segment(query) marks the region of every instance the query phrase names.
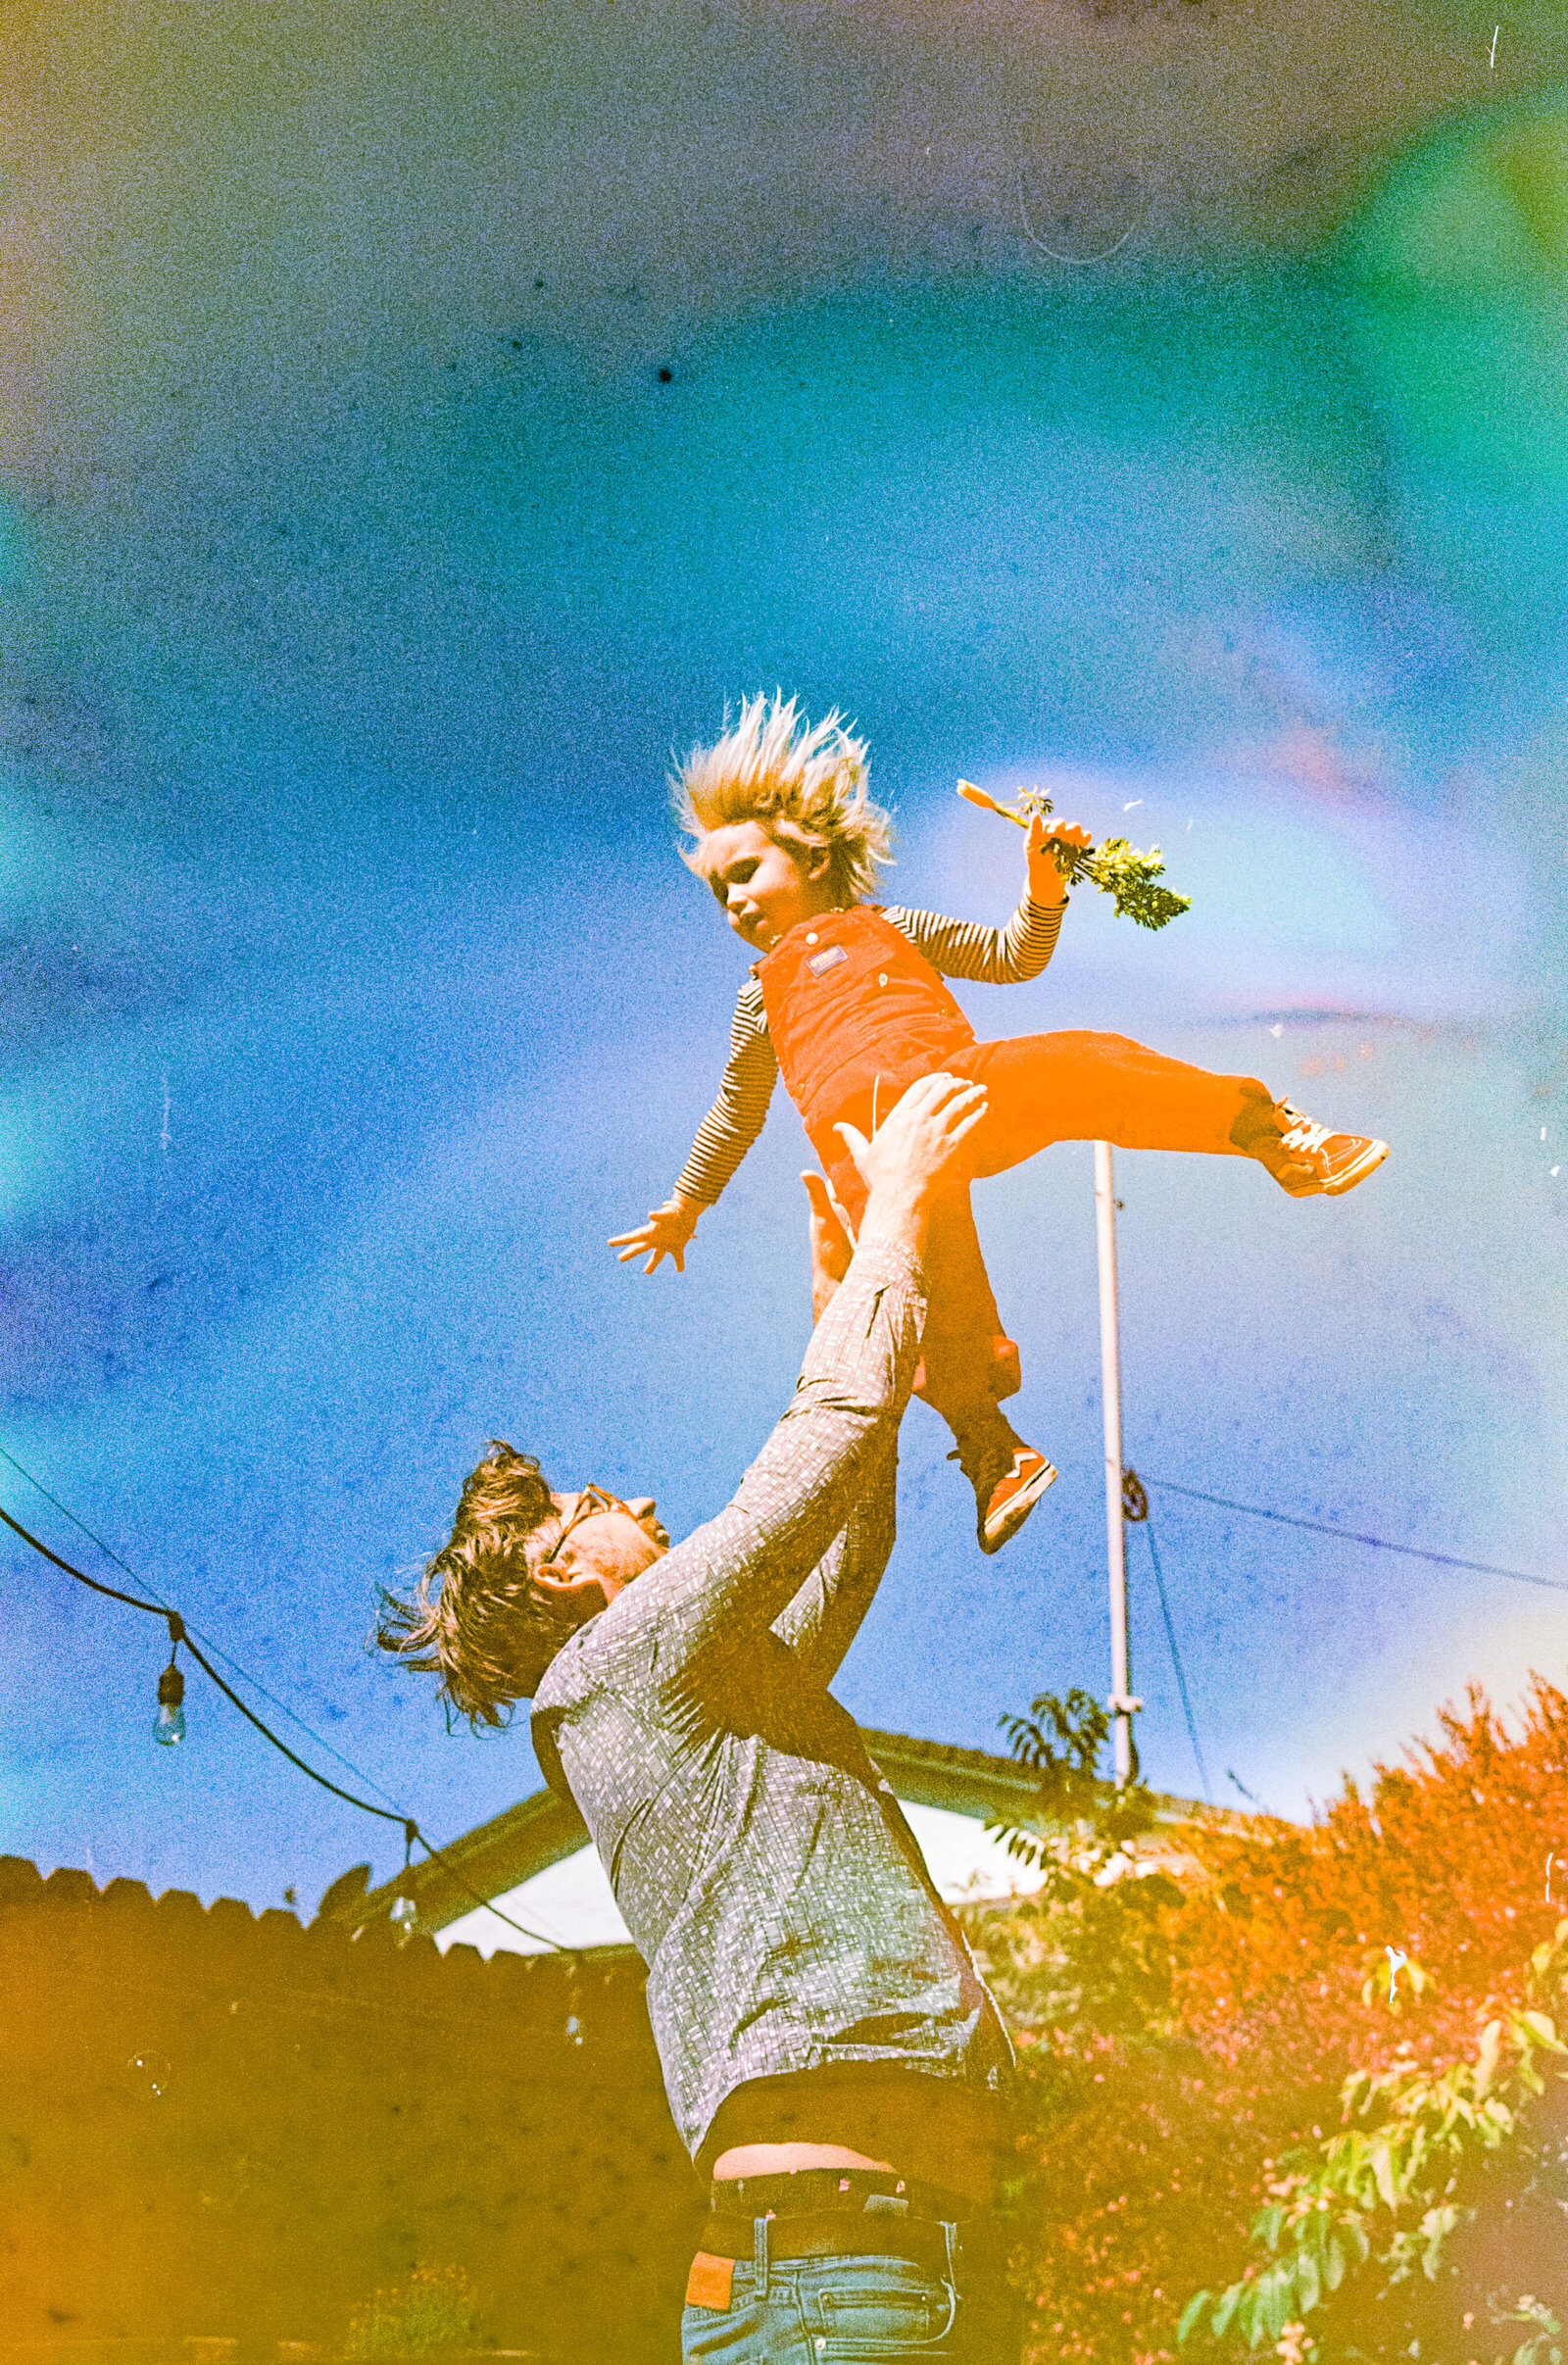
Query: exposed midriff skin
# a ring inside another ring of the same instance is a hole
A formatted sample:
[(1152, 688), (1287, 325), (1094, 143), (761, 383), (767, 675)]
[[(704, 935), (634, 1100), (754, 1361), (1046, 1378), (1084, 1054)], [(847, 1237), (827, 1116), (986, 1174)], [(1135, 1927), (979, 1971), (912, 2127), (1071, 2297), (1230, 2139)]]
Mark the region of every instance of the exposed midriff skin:
[(725, 2151), (714, 2163), (712, 2174), (716, 2180), (724, 2181), (764, 2175), (793, 2173), (807, 2168), (861, 2168), (896, 2172), (892, 2161), (874, 2159), (844, 2146), (800, 2143), (743, 2144)]
[(759, 2081), (735, 2090), (716, 2115), (711, 2137), (722, 2145), (708, 2172), (717, 2181), (795, 2173), (811, 2168), (877, 2170), (960, 2194), (984, 2209), (994, 2196), (997, 2125), (992, 2104), (950, 2082), (907, 2072), (862, 2074), (848, 2080), (842, 2069)]

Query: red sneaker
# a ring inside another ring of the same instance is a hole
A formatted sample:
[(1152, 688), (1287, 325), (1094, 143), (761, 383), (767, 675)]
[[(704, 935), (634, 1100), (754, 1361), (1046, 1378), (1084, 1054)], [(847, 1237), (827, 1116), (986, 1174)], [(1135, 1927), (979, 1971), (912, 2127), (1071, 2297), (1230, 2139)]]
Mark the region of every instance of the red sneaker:
[(1056, 1469), (1045, 1456), (1019, 1439), (1000, 1420), (996, 1432), (988, 1432), (981, 1442), (962, 1442), (947, 1458), (958, 1460), (975, 1491), (977, 1514), (977, 1540), (982, 1552), (992, 1556), (1022, 1527), (1040, 1497), (1057, 1477)]
[(1013, 1453), (1010, 1466), (995, 1486), (980, 1512), (977, 1535), (981, 1551), (994, 1555), (1025, 1522), (1038, 1500), (1058, 1475), (1054, 1466), (1033, 1448), (1020, 1444)]
[(1388, 1158), (1390, 1145), (1373, 1138), (1334, 1132), (1314, 1122), (1286, 1099), (1276, 1103), (1274, 1113), (1280, 1132), (1279, 1151), (1270, 1151), (1263, 1160), (1286, 1193), (1296, 1198), (1318, 1195), (1339, 1196), (1352, 1189)]

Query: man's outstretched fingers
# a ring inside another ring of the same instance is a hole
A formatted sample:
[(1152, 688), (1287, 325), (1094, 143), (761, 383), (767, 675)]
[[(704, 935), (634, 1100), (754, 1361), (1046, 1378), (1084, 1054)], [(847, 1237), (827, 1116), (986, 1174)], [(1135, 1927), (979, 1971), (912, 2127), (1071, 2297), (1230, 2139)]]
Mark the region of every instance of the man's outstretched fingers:
[(906, 1174), (911, 1179), (924, 1166), (933, 1177), (951, 1162), (959, 1143), (985, 1115), (988, 1105), (983, 1085), (938, 1070), (916, 1080), (899, 1099), (874, 1137), (869, 1140), (856, 1127), (841, 1121), (836, 1127), (867, 1186), (873, 1186), (879, 1176)]

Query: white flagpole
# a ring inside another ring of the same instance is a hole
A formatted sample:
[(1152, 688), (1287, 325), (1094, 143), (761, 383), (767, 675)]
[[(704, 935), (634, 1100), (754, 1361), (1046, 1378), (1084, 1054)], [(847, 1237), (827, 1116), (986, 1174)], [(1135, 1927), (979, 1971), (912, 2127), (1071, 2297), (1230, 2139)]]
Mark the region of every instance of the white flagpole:
[(1131, 1714), (1143, 1703), (1129, 1697), (1129, 1651), (1125, 1548), (1122, 1500), (1122, 1446), (1112, 1151), (1109, 1142), (1095, 1142), (1097, 1227), (1098, 1235), (1107, 1546), (1111, 1627), (1112, 1694), (1107, 1705), (1112, 1714), (1114, 1780), (1119, 1789), (1131, 1776)]

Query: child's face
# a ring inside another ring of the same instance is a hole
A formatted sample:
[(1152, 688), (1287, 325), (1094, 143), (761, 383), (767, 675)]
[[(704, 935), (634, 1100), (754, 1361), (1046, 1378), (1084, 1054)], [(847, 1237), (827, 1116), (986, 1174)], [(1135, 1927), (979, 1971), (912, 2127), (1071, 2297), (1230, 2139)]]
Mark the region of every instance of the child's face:
[(733, 930), (749, 944), (765, 953), (802, 919), (834, 908), (828, 853), (772, 837), (760, 822), (750, 820), (724, 825), (709, 833), (702, 842), (703, 870)]

